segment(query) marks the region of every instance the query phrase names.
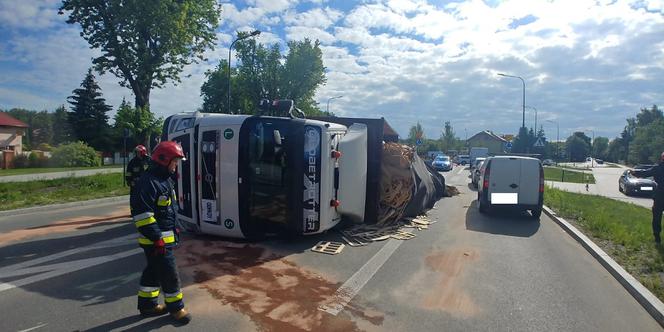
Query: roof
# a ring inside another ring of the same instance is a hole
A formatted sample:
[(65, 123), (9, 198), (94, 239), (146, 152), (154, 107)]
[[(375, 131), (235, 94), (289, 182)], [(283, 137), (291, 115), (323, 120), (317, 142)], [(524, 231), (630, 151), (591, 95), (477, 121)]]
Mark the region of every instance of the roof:
[(29, 127), (28, 125), (21, 121), (16, 119), (8, 114), (4, 112), (0, 112), (0, 126), (17, 127), (21, 127), (25, 128)]
[(468, 140), (471, 140), (475, 138), (480, 135), (484, 135), (488, 136), (493, 139), (497, 140), (504, 143), (508, 142), (508, 141), (501, 137), (488, 130), (484, 130), (484, 131), (478, 133), (469, 138)]
[(385, 137), (385, 135), (394, 136), (398, 137), (399, 136), (397, 132), (390, 126), (386, 120), (385, 119), (384, 124), (383, 133)]

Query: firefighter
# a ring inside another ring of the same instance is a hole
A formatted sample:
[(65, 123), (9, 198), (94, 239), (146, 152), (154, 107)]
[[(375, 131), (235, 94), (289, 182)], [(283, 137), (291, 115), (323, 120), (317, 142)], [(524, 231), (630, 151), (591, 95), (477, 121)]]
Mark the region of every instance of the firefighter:
[(648, 177), (652, 176), (657, 184), (657, 186), (653, 195), (652, 218), (652, 229), (655, 242), (659, 245), (661, 244), (661, 227), (662, 214), (664, 210), (664, 153), (662, 151), (659, 164), (646, 170), (631, 170), (628, 172), (637, 177)]
[(134, 193), (134, 189), (140, 178), (148, 167), (148, 156), (146, 147), (142, 145), (137, 145), (134, 150), (136, 155), (131, 159), (127, 166), (125, 178), (127, 184), (130, 188), (130, 193)]
[[(177, 201), (171, 177), (175, 172), (179, 161), (186, 159), (182, 148), (178, 143), (171, 141), (164, 141), (157, 145), (152, 154), (152, 162), (146, 173), (140, 178), (136, 188), (136, 194), (130, 196), (130, 202), (133, 220), (140, 234), (139, 243), (143, 249), (148, 263), (140, 279), (140, 289), (138, 293), (138, 308), (142, 316), (155, 316), (169, 313), (178, 323), (187, 324), (191, 319), (191, 315), (185, 310), (180, 287), (180, 281), (173, 251), (179, 241), (179, 232), (176, 221), (176, 207)], [(161, 290), (165, 299), (166, 306), (158, 304), (158, 298)]]

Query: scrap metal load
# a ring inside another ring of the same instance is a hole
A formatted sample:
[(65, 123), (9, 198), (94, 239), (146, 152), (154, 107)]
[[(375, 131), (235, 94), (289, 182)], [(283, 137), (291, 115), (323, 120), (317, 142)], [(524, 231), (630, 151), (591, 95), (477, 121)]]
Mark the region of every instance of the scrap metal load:
[(297, 111), (290, 100), (260, 103), (262, 112), (279, 116), (211, 114), (195, 112), (172, 115), (164, 121), (162, 140), (172, 140), (182, 144), (187, 159), (180, 162), (175, 180), (178, 200), (178, 219), (181, 225), (190, 231), (236, 238), (262, 238), (266, 233), (285, 232), (293, 234), (317, 234), (332, 228), (344, 219), (360, 224), (376, 224), (410, 215), (418, 215), (443, 195), (444, 182), (437, 172), (431, 170), (407, 147), (393, 143), (383, 143), (384, 119), (330, 118), (305, 119), (294, 116)]

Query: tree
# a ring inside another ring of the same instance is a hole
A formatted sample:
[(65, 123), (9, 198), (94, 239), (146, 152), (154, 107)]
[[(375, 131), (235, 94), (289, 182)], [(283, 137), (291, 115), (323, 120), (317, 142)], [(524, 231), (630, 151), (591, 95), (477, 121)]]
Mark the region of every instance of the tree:
[(456, 135), (452, 126), (449, 121), (445, 121), (444, 129), (441, 135), (440, 139), (442, 143), (442, 147), (443, 151), (447, 151), (451, 149), (454, 149), (457, 140)]
[(73, 141), (73, 136), (71, 126), (68, 120), (68, 113), (64, 105), (62, 105), (56, 109), (53, 115), (53, 134), (52, 145), (58, 145), (69, 142)]
[(637, 128), (633, 142), (629, 151), (629, 161), (632, 163), (656, 163), (664, 149), (664, 119), (657, 119), (652, 122), (642, 127)]
[(68, 97), (68, 101), (71, 105), (71, 111), (67, 117), (77, 139), (83, 141), (97, 150), (104, 150), (108, 148), (111, 143), (107, 112), (111, 110), (110, 106), (106, 104), (99, 87), (90, 68), (86, 76), (78, 89), (73, 90), (73, 95)]
[(67, 24), (80, 24), (82, 28), (81, 36), (95, 49), (100, 49), (101, 54), (92, 60), (96, 70), (100, 73), (110, 72), (119, 78), (121, 86), (131, 88), (135, 96), (135, 107), (144, 109), (149, 103), (151, 88), (162, 88), (167, 82), (180, 83), (179, 75), (185, 66), (203, 59), (204, 50), (213, 48), (216, 37), (215, 32), (218, 26), (220, 11), (216, 0), (171, 0), (149, 1), (101, 0), (63, 0), (59, 13), (68, 12)]
[(511, 152), (518, 153), (525, 153), (530, 151), (531, 143), (532, 140), (526, 127), (522, 127), (519, 129), (519, 133), (514, 139), (513, 144)]
[(300, 108), (312, 109), (315, 108), (314, 95), (316, 90), (319, 85), (325, 84), (326, 80), (325, 75), (325, 70), (322, 59), (322, 52), (318, 39), (314, 42), (306, 38), (302, 41), (291, 41), (288, 43), (289, 51), (285, 61), (281, 87), (282, 88), (281, 95), (286, 98), (295, 100)]
[(570, 158), (570, 161), (575, 162), (584, 161), (587, 156), (589, 156), (590, 151), (591, 147), (590, 142), (591, 139), (582, 132), (576, 132), (568, 138), (566, 142), (567, 152)]
[(421, 124), (418, 121), (417, 124), (411, 127), (409, 131), (408, 139), (407, 140), (408, 144), (412, 145), (416, 145), (416, 141), (419, 139), (423, 139), (425, 138)]
[(34, 112), (33, 116), (30, 122), (30, 130), (32, 134), (31, 143), (33, 149), (42, 144), (51, 144), (53, 137), (53, 122), (52, 115), (45, 111), (39, 112)]
[(639, 127), (644, 127), (651, 123), (655, 122), (655, 121), (664, 119), (664, 115), (661, 110), (659, 110), (657, 106), (653, 104), (652, 109), (642, 108), (636, 117), (636, 125)]
[(151, 134), (160, 133), (163, 121), (163, 118), (155, 118), (153, 113), (149, 112), (144, 108), (133, 108), (123, 99), (114, 118), (115, 122), (114, 126), (115, 136), (119, 138), (118, 142), (122, 140), (124, 136), (124, 130), (127, 129), (132, 134), (127, 142), (131, 148), (139, 144), (147, 145)]
[(595, 138), (592, 143), (592, 156), (596, 158), (603, 159), (607, 159), (608, 154), (609, 140), (608, 138), (600, 136)]
[[(228, 80), (228, 64), (227, 60), (221, 60), (215, 70), (208, 70), (205, 74), (206, 80), (201, 87), (201, 97), (203, 97), (203, 105), (201, 111), (208, 113), (223, 113), (230, 114), (232, 109), (238, 109), (237, 107), (229, 109), (227, 104)], [(232, 91), (237, 91), (237, 85), (233, 83)], [(236, 106), (238, 102), (237, 98), (233, 98), (232, 101)], [(232, 82), (236, 81), (235, 77), (233, 77)]]

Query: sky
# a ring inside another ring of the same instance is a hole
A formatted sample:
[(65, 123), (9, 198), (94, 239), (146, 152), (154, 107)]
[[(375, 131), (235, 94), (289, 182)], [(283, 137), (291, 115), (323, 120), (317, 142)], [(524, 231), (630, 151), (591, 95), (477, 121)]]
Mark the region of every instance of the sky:
[[(316, 91), (316, 99), (320, 108), (347, 117), (383, 117), (405, 138), (411, 125), (421, 122), (426, 138), (439, 138), (445, 122), (450, 122), (459, 138), (463, 139), (485, 129), (498, 134), (516, 134), (521, 125), (523, 84), (518, 78), (498, 76), (498, 72), (522, 77), (525, 83), (527, 127), (539, 126), (543, 126), (549, 140), (556, 140), (558, 123), (561, 140), (576, 131), (612, 138), (621, 134), (626, 118), (635, 116), (641, 108), (664, 105), (664, 0), (582, 0), (434, 1), (412, 0), (248, 0), (221, 2), (222, 13), (215, 49), (206, 51), (207, 61), (185, 67), (180, 85), (169, 84), (151, 92), (151, 111), (162, 117), (184, 111), (194, 111), (202, 105), (200, 90), (206, 72), (228, 57), (228, 49), (237, 31), (261, 30), (257, 41), (267, 45), (280, 44), (283, 55), (287, 53), (287, 41), (307, 39), (320, 40), (327, 82)], [(54, 111), (78, 87), (98, 50), (91, 49), (80, 35), (80, 26), (67, 24), (65, 15), (57, 15), (60, 0), (0, 0), (0, 109), (20, 108)], [(111, 74), (96, 75), (108, 104), (113, 106), (112, 117), (123, 98), (134, 101), (130, 89), (119, 86), (117, 78)]]

